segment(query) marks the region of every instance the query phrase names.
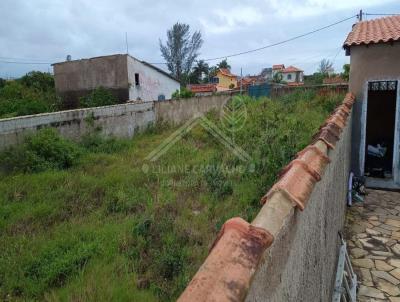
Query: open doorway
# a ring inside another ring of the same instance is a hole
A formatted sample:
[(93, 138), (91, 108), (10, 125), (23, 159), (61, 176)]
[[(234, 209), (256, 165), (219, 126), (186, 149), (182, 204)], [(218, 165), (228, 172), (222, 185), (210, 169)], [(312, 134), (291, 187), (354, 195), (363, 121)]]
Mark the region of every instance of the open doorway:
[(367, 107), (366, 128), (365, 161), (365, 176), (386, 179), (393, 179), (393, 157), (396, 117), (397, 81), (377, 81), (368, 83), (368, 94)]

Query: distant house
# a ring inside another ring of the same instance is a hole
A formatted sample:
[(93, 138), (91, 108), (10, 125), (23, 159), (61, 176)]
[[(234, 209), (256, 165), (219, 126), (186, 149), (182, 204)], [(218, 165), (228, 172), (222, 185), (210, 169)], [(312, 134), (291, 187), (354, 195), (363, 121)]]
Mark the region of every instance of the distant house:
[(400, 97), (399, 92), (400, 70), (400, 16), (391, 16), (358, 22), (353, 26), (345, 41), (343, 46), (350, 58), (349, 90), (355, 94), (357, 102), (354, 104), (353, 111), (352, 138), (352, 170), (357, 176), (367, 176), (366, 186), (385, 188), (400, 188)]
[(285, 67), (283, 64), (275, 64), (277, 65), (273, 65), (272, 68), (272, 78), (273, 78), (282, 71)]
[(249, 75), (238, 79), (238, 87), (242, 86), (242, 89), (248, 89), (249, 86), (252, 86), (260, 83), (264, 83), (265, 81), (266, 80), (259, 75), (253, 76)]
[(79, 98), (89, 93), (100, 86), (108, 89), (122, 102), (133, 100), (149, 101), (166, 99), (170, 99), (173, 92), (180, 88), (180, 82), (164, 71), (144, 61), (139, 60), (127, 54), (118, 54), (112, 55), (57, 63), (53, 64), (56, 91), (63, 101), (65, 108), (76, 108), (79, 104)]
[(187, 85), (187, 88), (195, 94), (195, 96), (200, 96), (211, 95), (215, 92), (217, 91), (216, 84), (208, 83), (210, 84), (193, 84)]
[(231, 73), (229, 69), (225, 68), (220, 68), (217, 72), (216, 76), (212, 79), (212, 82), (216, 84), (217, 91), (221, 91), (233, 89), (238, 87), (238, 76), (235, 75)]
[(265, 68), (261, 71), (260, 75), (260, 79), (261, 78), (268, 82), (272, 80), (273, 76), (273, 69), (271, 68)]
[(291, 86), (302, 85), (304, 84), (304, 74), (303, 70), (293, 66), (290, 66), (285, 68), (285, 64), (280, 64), (276, 65), (273, 65), (272, 70), (272, 74), (273, 78), (276, 74), (280, 74), (282, 77), (282, 81), (286, 82), (287, 84)]

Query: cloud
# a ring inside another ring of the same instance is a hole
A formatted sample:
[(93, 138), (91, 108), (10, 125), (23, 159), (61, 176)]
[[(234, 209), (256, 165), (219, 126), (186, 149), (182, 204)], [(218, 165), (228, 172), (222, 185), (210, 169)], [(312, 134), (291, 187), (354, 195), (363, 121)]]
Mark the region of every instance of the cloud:
[(345, 0), (308, 0), (304, 1), (286, 0), (268, 0), (267, 3), (269, 3), (275, 14), (282, 18), (301, 18), (319, 15), (329, 13), (333, 13), (344, 10), (349, 11), (349, 17), (361, 8), (367, 8), (397, 2), (394, 0), (351, 0), (353, 1)]
[[(129, 51), (133, 56), (151, 62), (163, 61), (159, 49), (158, 38), (165, 40), (167, 30), (176, 22), (188, 23), (192, 30), (200, 30), (205, 41), (201, 51), (201, 58), (218, 57), (260, 47), (283, 40), (328, 24), (355, 14), (361, 7), (369, 12), (396, 12), (398, 6), (396, 1), (384, 0), (355, 0), (351, 1), (335, 0), (247, 0), (195, 0), (191, 1), (181, 0), (168, 1), (162, 0), (154, 0), (150, 3), (146, 0), (97, 0), (95, 4), (90, 0), (0, 0), (0, 62), (3, 57), (41, 61), (57, 62), (65, 59), (68, 54), (74, 59), (126, 52), (125, 31), (128, 35)], [(313, 72), (320, 59), (335, 56), (335, 49), (339, 49), (352, 25), (353, 20), (316, 34), (280, 46), (241, 56), (227, 59), (237, 74), (242, 66), (244, 74), (259, 72), (262, 68), (275, 63), (295, 64), (309, 73)], [(31, 70), (52, 71), (51, 65), (25, 65), (0, 63), (0, 77), (18, 77)], [(348, 59), (341, 51), (334, 60), (338, 70)], [(210, 61), (211, 66), (219, 61)]]
[(254, 8), (249, 6), (240, 6), (228, 9), (214, 9), (212, 12), (212, 17), (208, 19), (200, 18), (201, 23), (208, 32), (217, 34), (222, 33), (228, 33), (236, 30), (241, 27), (245, 26), (249, 26), (261, 23), (263, 19), (263, 15), (258, 11)]

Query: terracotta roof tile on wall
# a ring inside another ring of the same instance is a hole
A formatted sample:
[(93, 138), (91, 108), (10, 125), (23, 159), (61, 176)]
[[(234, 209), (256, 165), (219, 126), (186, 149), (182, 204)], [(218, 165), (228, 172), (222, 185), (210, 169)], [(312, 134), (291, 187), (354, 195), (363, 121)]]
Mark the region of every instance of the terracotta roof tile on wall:
[(178, 300), (180, 302), (199, 301), (237, 302), (245, 300), (251, 281), (266, 250), (272, 243), (274, 238), (272, 234), (277, 235), (281, 229), (288, 213), (296, 207), (301, 210), (305, 208), (316, 183), (321, 179), (324, 169), (329, 162), (328, 147), (333, 147), (345, 126), (355, 99), (353, 94), (348, 93), (343, 102), (326, 121), (315, 137), (315, 144), (310, 145), (297, 154), (297, 158), (287, 165), (282, 171), (278, 181), (266, 195), (261, 200), (265, 204), (260, 212), (262, 217), (255, 223), (250, 224), (240, 218), (234, 218), (226, 221), (212, 247), (209, 255)]
[(359, 22), (354, 25), (352, 30), (349, 34), (343, 46), (347, 48), (354, 45), (365, 45), (372, 44), (383, 43), (400, 40), (400, 16), (391, 16), (365, 21)]
[(250, 284), (251, 278), (266, 248), (270, 246), (273, 240), (273, 236), (267, 231), (261, 228), (252, 226), (247, 222), (240, 218), (232, 218), (224, 224), (206, 260), (187, 287), (178, 300), (180, 302), (206, 301), (225, 302), (242, 301), (245, 297)]

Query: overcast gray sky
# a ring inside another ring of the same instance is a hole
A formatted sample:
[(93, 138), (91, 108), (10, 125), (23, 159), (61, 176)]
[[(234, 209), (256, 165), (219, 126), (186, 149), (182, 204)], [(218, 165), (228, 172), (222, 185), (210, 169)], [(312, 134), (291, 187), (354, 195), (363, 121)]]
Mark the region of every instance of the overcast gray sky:
[[(104, 1), (100, 0), (0, 0), (0, 61), (51, 62), (63, 61), (69, 53), (75, 59), (126, 52), (125, 31), (128, 35), (129, 45), (129, 53), (137, 58), (152, 62), (163, 62), (159, 49), (158, 38), (165, 39), (166, 31), (177, 21), (189, 24), (192, 30), (200, 30), (204, 40), (200, 58), (209, 58), (223, 56), (259, 47), (280, 41), (329, 24), (356, 14), (360, 8), (369, 13), (400, 13), (399, 0), (258, 0), (246, 1), (242, 0), (216, 1), (203, 0), (199, 1), (127, 0)], [(337, 71), (348, 61), (340, 47), (356, 18), (318, 33), (289, 43), (249, 54), (228, 59), (233, 71), (239, 74), (242, 67), (244, 74), (257, 74), (262, 68), (277, 64), (294, 65), (305, 70), (307, 74), (314, 72), (318, 66), (318, 62), (324, 58), (332, 60)], [(0, 62), (0, 77), (15, 77), (20, 76), (31, 70), (53, 71), (50, 65), (13, 64)]]

